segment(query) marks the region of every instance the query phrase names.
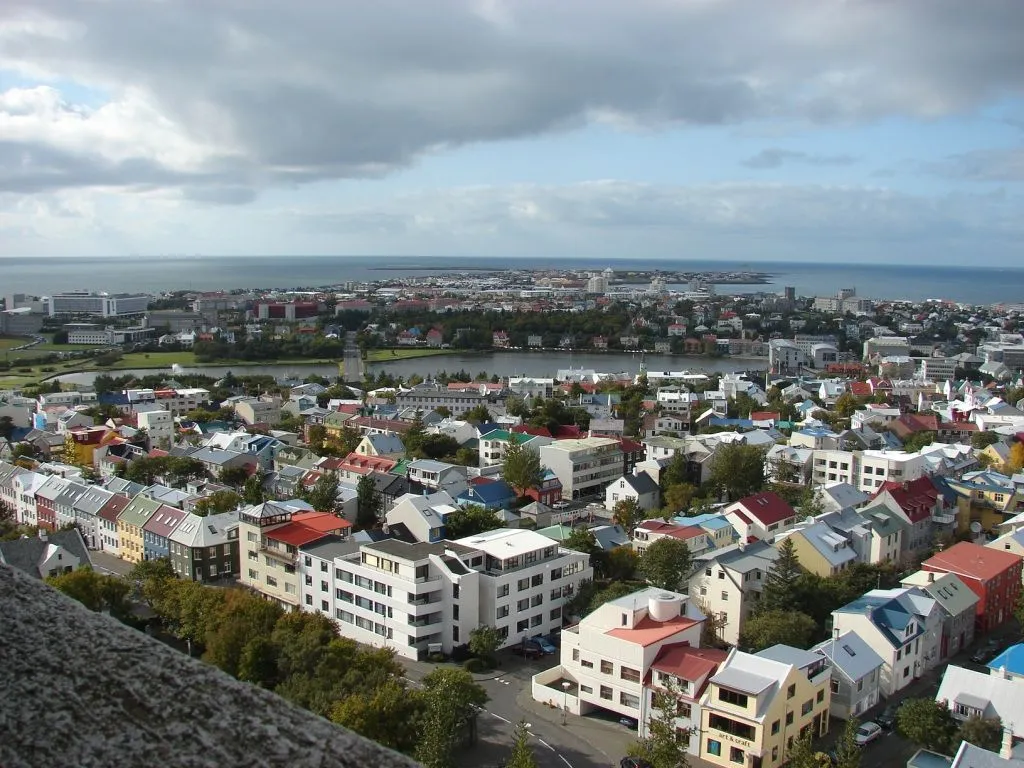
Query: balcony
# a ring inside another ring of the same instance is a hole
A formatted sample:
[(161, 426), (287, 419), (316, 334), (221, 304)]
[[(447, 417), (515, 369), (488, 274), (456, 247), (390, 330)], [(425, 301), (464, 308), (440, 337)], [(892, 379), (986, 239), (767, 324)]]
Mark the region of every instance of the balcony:
[(408, 599), (408, 604), (414, 606), (422, 606), (441, 602), (442, 598), (440, 590), (416, 596), (410, 595)]
[(272, 548), (261, 546), (259, 552), (287, 565), (295, 566), (298, 558), (298, 552), (292, 553)]

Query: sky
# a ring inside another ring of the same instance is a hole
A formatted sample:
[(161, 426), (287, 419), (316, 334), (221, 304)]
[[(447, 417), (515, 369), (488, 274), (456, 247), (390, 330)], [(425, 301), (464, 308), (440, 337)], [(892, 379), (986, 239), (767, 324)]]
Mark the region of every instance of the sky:
[(1024, 266), (1024, 2), (1017, 0), (331, 0), (4, 0), (0, 5), (0, 256), (108, 256), (163, 253), (429, 256), (651, 258)]

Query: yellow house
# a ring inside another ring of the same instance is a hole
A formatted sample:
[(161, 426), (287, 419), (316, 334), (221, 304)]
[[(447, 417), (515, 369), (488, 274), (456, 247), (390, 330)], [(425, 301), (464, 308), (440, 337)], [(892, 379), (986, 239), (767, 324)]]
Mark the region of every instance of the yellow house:
[(84, 427), (71, 429), (65, 434), (64, 455), (64, 461), (85, 467), (93, 467), (95, 450), (105, 443), (111, 432), (107, 427), (100, 426), (98, 427)]
[(827, 733), (829, 725), (831, 662), (823, 655), (783, 645), (777, 645), (756, 654), (749, 654), (734, 650), (712, 678), (701, 700), (700, 758), (725, 768), (774, 768), (783, 764), (797, 739), (807, 734), (817, 737)]
[(852, 566), (857, 561), (857, 555), (846, 538), (835, 531), (825, 523), (817, 522), (787, 533), (787, 538), (791, 540), (801, 566), (812, 573), (825, 577), (836, 576)]
[(1008, 515), (1013, 515), (1024, 509), (1024, 498), (1014, 487), (1009, 477), (992, 471), (969, 474), (969, 479), (947, 480), (947, 486), (957, 494), (957, 528), (960, 533), (968, 532), (972, 523), (979, 522), (983, 530), (995, 532)]
[[(995, 539), (985, 544), (986, 547), (1012, 553), (1024, 557), (1024, 530), (1016, 530), (1002, 535)], [(1024, 574), (1021, 578), (1024, 579)]]
[(134, 563), (141, 562), (144, 558), (143, 527), (162, 504), (140, 494), (135, 497), (121, 512), (117, 519), (117, 527), (119, 550), (120, 557)]

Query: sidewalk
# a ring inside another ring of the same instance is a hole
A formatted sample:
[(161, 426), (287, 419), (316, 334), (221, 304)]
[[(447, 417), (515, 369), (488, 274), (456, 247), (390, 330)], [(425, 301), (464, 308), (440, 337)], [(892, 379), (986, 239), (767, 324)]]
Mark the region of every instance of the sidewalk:
[[(398, 661), (406, 668), (409, 678), (417, 682), (430, 673), (438, 669), (465, 669), (461, 664), (450, 662), (430, 662), (399, 658)], [(496, 668), (487, 672), (481, 673), (471, 673), (474, 680), (480, 682), (491, 680), (511, 674), (509, 669)]]
[(626, 749), (636, 738), (636, 733), (619, 724), (571, 714), (566, 716), (566, 725), (562, 725), (562, 711), (542, 704), (533, 700), (530, 689), (523, 689), (516, 695), (516, 703), (518, 707), (528, 713), (531, 721), (542, 720), (549, 725), (561, 729), (587, 744), (606, 757), (610, 765), (618, 765), (619, 760), (626, 754)]

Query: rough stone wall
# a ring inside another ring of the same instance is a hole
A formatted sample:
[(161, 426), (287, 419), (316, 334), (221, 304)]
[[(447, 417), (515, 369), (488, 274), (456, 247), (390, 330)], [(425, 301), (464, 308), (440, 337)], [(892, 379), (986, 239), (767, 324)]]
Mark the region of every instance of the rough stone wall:
[(184, 655), (104, 615), (95, 614), (51, 588), (5, 566), (0, 566), (0, 767), (5, 768), (96, 768), (102, 766), (161, 768), (311, 767), (412, 768), (412, 761), (299, 708), (265, 690), (239, 682), (216, 669)]

